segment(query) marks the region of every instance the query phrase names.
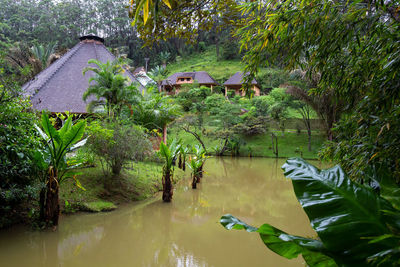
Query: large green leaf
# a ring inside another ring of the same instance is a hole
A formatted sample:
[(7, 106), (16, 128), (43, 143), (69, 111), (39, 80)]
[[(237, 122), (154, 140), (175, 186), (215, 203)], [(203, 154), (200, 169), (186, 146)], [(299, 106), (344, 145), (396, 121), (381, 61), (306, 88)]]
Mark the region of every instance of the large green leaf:
[(324, 170), (320, 170), (301, 159), (295, 158), (287, 161), (282, 167), (286, 176), (292, 179), (295, 194), (308, 216), (313, 227), (324, 245), (330, 252), (337, 263), (343, 266), (362, 266), (367, 264), (367, 258), (382, 251), (398, 246), (396, 239), (391, 237), (385, 238), (376, 238), (385, 235), (385, 236), (392, 234), (386, 223), (391, 217), (387, 215), (399, 213), (393, 208), (389, 202), (376, 194), (370, 189), (350, 180), (339, 166)]
[(301, 254), (309, 266), (336, 266), (336, 263), (332, 259), (325, 255), (326, 251), (321, 241), (290, 235), (268, 224), (264, 224), (258, 229), (245, 223), (231, 215), (228, 214), (221, 217), (220, 223), (227, 229), (245, 230), (249, 232), (258, 232), (262, 240), (267, 247), (276, 253), (288, 259), (292, 259), (297, 257)]
[(82, 121), (84, 120), (80, 121), (74, 125), (71, 126), (69, 130), (64, 133), (61, 137), (63, 144), (65, 147), (69, 147), (76, 143), (77, 142), (83, 137), (85, 129), (86, 123), (86, 121)]
[(46, 112), (42, 112), (41, 121), (42, 127), (44, 131), (51, 140), (52, 142), (55, 141), (58, 143), (61, 141), (59, 134), (50, 121), (47, 113)]
[[(58, 148), (56, 158), (56, 164), (60, 163), (62, 158), (63, 158), (69, 148), (83, 137), (85, 129), (86, 123), (86, 121), (80, 121), (74, 125), (71, 125), (69, 129), (63, 133), (61, 137), (62, 143), (62, 145)], [(60, 131), (61, 132), (62, 128)]]
[(164, 158), (166, 162), (167, 167), (168, 169), (170, 168), (172, 164), (172, 160), (171, 153), (167, 145), (164, 144), (164, 142), (161, 142), (160, 145), (160, 153)]
[(72, 126), (72, 116), (69, 116), (67, 120), (65, 121), (63, 126), (62, 127), (59, 131), (60, 136), (63, 136), (66, 132), (70, 130)]

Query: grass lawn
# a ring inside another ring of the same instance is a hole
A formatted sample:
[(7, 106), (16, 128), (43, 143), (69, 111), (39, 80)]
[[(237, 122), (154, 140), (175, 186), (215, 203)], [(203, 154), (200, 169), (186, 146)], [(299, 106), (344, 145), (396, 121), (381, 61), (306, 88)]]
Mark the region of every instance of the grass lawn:
[[(283, 134), (279, 131), (271, 131), (278, 137), (278, 157), (297, 157), (301, 156), (306, 159), (318, 159), (318, 153), (323, 144), (326, 139), (320, 132), (314, 131), (312, 135), (312, 151), (308, 151), (308, 138), (307, 133), (303, 131), (299, 134), (293, 131), (287, 131)], [(243, 138), (243, 143), (240, 149), (240, 156), (244, 156), (275, 157), (272, 149), (271, 132), (269, 132), (264, 134), (251, 137)], [(172, 139), (175, 138), (182, 139), (183, 143), (194, 145), (199, 144), (197, 140), (192, 135), (175, 128), (171, 128), (168, 138)], [(208, 149), (209, 153), (213, 153), (213, 148), (218, 145), (220, 145), (220, 141), (215, 138), (206, 136), (201, 138)]]
[[(151, 197), (157, 192), (162, 190), (161, 175), (162, 177), (162, 164), (153, 162), (134, 162), (130, 163), (127, 169), (123, 170), (121, 174), (117, 177), (106, 177), (103, 172), (101, 165), (98, 161), (95, 167), (85, 168), (80, 169), (80, 174), (77, 176), (82, 186), (87, 190), (83, 190), (77, 187), (72, 179), (66, 180), (60, 187), (60, 202), (65, 212), (71, 212), (79, 210), (88, 211), (105, 211), (114, 209), (116, 205), (126, 202), (145, 199)], [(186, 173), (175, 167), (175, 181), (180, 180)]]

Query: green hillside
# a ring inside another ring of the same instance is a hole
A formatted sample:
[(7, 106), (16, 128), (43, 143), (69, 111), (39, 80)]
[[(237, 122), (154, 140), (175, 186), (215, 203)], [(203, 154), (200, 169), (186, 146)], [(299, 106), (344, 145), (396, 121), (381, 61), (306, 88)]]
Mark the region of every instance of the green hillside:
[(211, 76), (220, 82), (228, 79), (232, 75), (238, 71), (242, 71), (244, 68), (244, 64), (239, 60), (223, 60), (221, 59), (217, 60), (215, 46), (210, 46), (204, 52), (198, 53), (194, 53), (183, 58), (178, 57), (176, 61), (171, 63), (167, 65), (167, 69), (170, 74), (177, 72), (194, 71), (204, 71), (208, 72)]
[[(240, 59), (230, 60), (225, 60), (221, 58), (217, 61), (215, 46), (209, 46), (204, 52), (196, 53), (196, 52), (183, 57), (178, 56), (176, 60), (166, 65), (170, 75), (177, 72), (206, 71), (214, 78), (221, 83), (225, 82), (227, 79), (238, 71), (243, 71), (245, 66)], [(275, 68), (260, 68), (256, 78), (262, 90), (268, 88), (275, 88), (286, 82), (290, 79), (290, 75), (281, 69)]]

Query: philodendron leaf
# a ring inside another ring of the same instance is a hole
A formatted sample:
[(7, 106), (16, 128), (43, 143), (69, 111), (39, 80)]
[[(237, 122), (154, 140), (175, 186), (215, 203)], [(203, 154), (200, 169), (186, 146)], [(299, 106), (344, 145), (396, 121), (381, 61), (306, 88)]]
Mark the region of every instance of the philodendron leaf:
[(221, 217), (220, 222), (226, 229), (231, 230), (229, 229), (245, 230), (249, 232), (258, 232), (262, 240), (267, 247), (276, 253), (288, 259), (292, 259), (297, 257), (301, 254), (309, 266), (337, 266), (334, 261), (323, 253), (325, 249), (322, 243), (317, 240), (306, 238), (290, 235), (268, 224), (265, 224), (258, 228), (249, 225), (229, 214), (228, 214)]
[(377, 237), (392, 234), (386, 223), (393, 218), (387, 215), (388, 211), (397, 212), (388, 201), (377, 195), (372, 190), (350, 180), (339, 166), (324, 170), (320, 170), (301, 159), (295, 158), (288, 160), (282, 167), (287, 177), (291, 178), (296, 196), (309, 218), (312, 226), (317, 233), (325, 247), (330, 252), (337, 263), (342, 266), (366, 266), (368, 257), (383, 251), (398, 247), (398, 240), (394, 238), (385, 238), (370, 242)]

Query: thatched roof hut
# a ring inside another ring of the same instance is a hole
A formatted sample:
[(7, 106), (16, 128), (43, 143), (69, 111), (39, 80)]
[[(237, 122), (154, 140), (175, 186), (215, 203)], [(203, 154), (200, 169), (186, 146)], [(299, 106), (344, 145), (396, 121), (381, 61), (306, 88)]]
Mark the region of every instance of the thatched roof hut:
[[(227, 95), (228, 90), (236, 91), (235, 92), (236, 95), (244, 95), (244, 91), (240, 91), (244, 84), (244, 80), (243, 73), (241, 72), (237, 72), (232, 76), (224, 83), (225, 89), (225, 94)], [(255, 96), (259, 96), (260, 94), (260, 88), (258, 83), (254, 78), (251, 82), (251, 88), (254, 92)], [(245, 76), (249, 75), (249, 73), (246, 73)]]
[(173, 74), (167, 78), (168, 79), (163, 80), (161, 85), (163, 90), (168, 92), (170, 93), (174, 93), (173, 88), (177, 94), (181, 85), (186, 84), (191, 84), (195, 82), (196, 82), (201, 86), (206, 86), (211, 88), (212, 91), (213, 87), (219, 85), (217, 81), (209, 74), (205, 71), (195, 71), (193, 72), (178, 72)]
[[(89, 85), (88, 80), (95, 74), (90, 71), (83, 75), (82, 73), (84, 68), (89, 66), (87, 62), (91, 59), (96, 59), (104, 63), (115, 60), (115, 56), (104, 46), (104, 39), (97, 36), (90, 35), (81, 37), (79, 43), (47, 68), (34, 77), (34, 79), (27, 83), (22, 87), (25, 96), (30, 97), (34, 110), (47, 110), (51, 112), (63, 112), (68, 111), (72, 113), (87, 113), (86, 107), (90, 99), (85, 102), (81, 99)], [(123, 73), (131, 82), (137, 82), (135, 76), (127, 70)], [(140, 90), (144, 90), (142, 86), (138, 84)]]

